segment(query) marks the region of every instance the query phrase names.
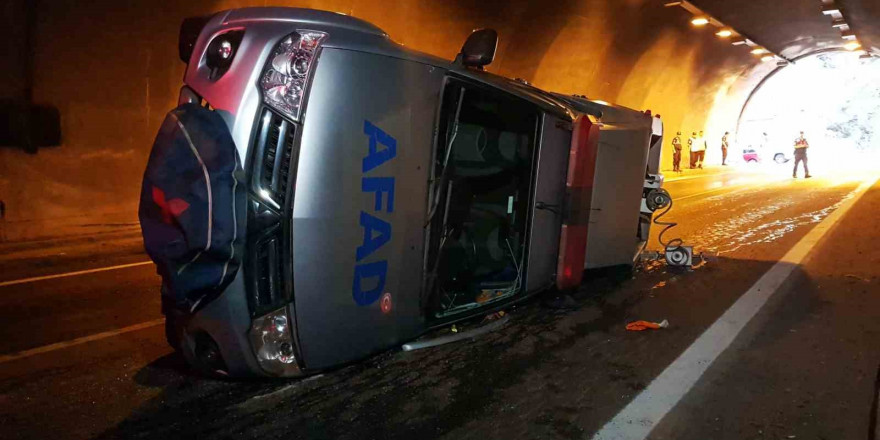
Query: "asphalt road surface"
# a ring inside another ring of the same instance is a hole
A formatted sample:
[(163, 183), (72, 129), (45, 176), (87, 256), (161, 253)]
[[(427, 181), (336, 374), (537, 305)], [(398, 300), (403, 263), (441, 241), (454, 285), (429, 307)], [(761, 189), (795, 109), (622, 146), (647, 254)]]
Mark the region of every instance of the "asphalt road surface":
[[(821, 241), (811, 242), (816, 227), (855, 196), (866, 177), (845, 175), (794, 180), (770, 174), (734, 170), (724, 175), (671, 177), (666, 187), (676, 200), (666, 219), (680, 223), (663, 238), (680, 238), (709, 257), (692, 271), (679, 272), (648, 262), (631, 274), (592, 272), (565, 310), (550, 294), (509, 310), (512, 319), (505, 328), (474, 340), (408, 353), (395, 350), (305, 380), (228, 382), (202, 378), (189, 371), (164, 341), (157, 289), (159, 279), (141, 250), (137, 230), (29, 244), (4, 245), (0, 266), (0, 438), (156, 438), (509, 439), (532, 438), (607, 438), (712, 439), (779, 438), (845, 439), (868, 438), (876, 418), (880, 284), (871, 238), (877, 238), (878, 223), (870, 214), (880, 209), (880, 186), (868, 191)], [(810, 257), (791, 266), (792, 277), (728, 345), (708, 344), (721, 354), (698, 362), (704, 370), (666, 382), (671, 366), (688, 360), (689, 347), (713, 332), (720, 317), (773, 268), (799, 246), (807, 246)], [(640, 319), (671, 322), (668, 329), (628, 333), (625, 324)], [(662, 419), (626, 418), (645, 410), (662, 413)], [(634, 427), (645, 435), (621, 434)], [(659, 248), (654, 227), (651, 248)]]

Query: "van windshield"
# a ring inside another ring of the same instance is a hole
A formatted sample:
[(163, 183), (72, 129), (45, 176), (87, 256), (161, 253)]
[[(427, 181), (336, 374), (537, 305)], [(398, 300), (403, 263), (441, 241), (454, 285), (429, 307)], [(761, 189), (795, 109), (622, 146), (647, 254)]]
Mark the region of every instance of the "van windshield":
[(540, 113), (535, 105), (497, 90), (451, 81), (445, 88), (433, 171), (425, 291), (428, 296), (428, 317), (439, 318), (454, 315), (515, 295), (521, 291), (525, 268), (527, 223), (534, 154)]

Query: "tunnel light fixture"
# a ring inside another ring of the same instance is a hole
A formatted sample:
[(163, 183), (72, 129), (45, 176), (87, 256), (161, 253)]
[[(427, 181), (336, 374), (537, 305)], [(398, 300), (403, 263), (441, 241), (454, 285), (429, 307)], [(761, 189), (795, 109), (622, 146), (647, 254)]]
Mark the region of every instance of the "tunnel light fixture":
[(775, 59), (775, 57), (771, 55), (766, 55), (761, 58), (762, 63), (763, 62), (767, 62), (771, 61)]
[(789, 65), (790, 64), (786, 61), (782, 60), (778, 61), (777, 62), (777, 66), (780, 67), (785, 67)]
[(847, 27), (848, 27), (848, 25), (846, 21), (842, 18), (837, 18), (832, 21), (832, 27), (838, 28)]
[(768, 52), (766, 49), (762, 48), (756, 48), (752, 50), (751, 49), (751, 53), (755, 55), (762, 55), (767, 53)]
[(857, 41), (850, 41), (844, 45), (845, 50), (853, 51), (857, 49), (861, 48), (861, 44)]
[(841, 37), (846, 40), (855, 40), (856, 36), (851, 30), (847, 29), (848, 30), (841, 30)]
[[(679, 1), (667, 1), (663, 2), (664, 7), (680, 7), (689, 13), (691, 18), (691, 25), (698, 28), (710, 25), (715, 29), (714, 33), (720, 38), (725, 39), (729, 39), (732, 45), (741, 46), (746, 46), (750, 48), (760, 48), (761, 45), (751, 40), (749, 36), (727, 25), (692, 3), (691, 1), (685, 0)], [(782, 55), (773, 53), (771, 51), (761, 48), (761, 52), (752, 52), (757, 55), (761, 55), (771, 53), (777, 58), (793, 63), (793, 62)], [(822, 0), (826, 3), (834, 3), (830, 0)], [(833, 16), (835, 19), (840, 17)]]
[(839, 7), (832, 3), (831, 4), (824, 5), (822, 9), (822, 13), (825, 15), (830, 15), (841, 14)]

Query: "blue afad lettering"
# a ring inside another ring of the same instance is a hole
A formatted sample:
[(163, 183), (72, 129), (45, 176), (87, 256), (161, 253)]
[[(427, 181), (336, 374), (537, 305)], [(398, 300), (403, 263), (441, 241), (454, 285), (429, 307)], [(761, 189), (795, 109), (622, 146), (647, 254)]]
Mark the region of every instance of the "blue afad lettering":
[[(388, 270), (388, 259), (374, 259), (365, 262), (392, 239), (392, 226), (390, 222), (368, 212), (360, 211), (359, 223), (363, 231), (363, 242), (356, 250), (356, 258), (357, 264), (354, 269), (353, 286), (352, 292), (354, 301), (361, 306), (370, 305), (379, 299), (385, 287)], [(396, 157), (397, 144), (395, 139), (368, 121), (364, 121), (364, 134), (368, 136), (368, 151), (362, 162), (362, 171), (361, 190), (365, 193), (373, 193), (372, 213), (394, 213), (395, 178), (384, 176), (366, 176), (368, 172), (375, 170)]]

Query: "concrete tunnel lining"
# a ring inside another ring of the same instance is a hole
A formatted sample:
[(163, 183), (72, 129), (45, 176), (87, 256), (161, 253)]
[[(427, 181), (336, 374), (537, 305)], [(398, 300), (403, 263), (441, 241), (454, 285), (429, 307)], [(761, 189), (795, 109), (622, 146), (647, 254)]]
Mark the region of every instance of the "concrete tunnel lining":
[[(7, 205), (4, 240), (38, 237), (48, 229), (54, 234), (82, 231), (84, 225), (135, 222), (140, 178), (153, 138), (164, 113), (175, 105), (184, 67), (177, 58), (177, 27), (182, 18), (235, 7), (260, 6), (265, 2), (242, 0), (205, 0), (155, 7), (153, 1), (113, 2), (108, 0), (84, 4), (71, 0), (57, 0), (37, 11), (32, 55), (34, 101), (56, 106), (62, 113), (63, 145), (30, 156), (15, 148), (0, 148), (0, 197)], [(750, 91), (767, 69), (744, 50), (715, 37), (711, 29), (696, 29), (689, 26), (690, 14), (652, 0), (602, 1), (570, 0), (548, 3), (529, 1), (405, 1), (392, 5), (372, 0), (282, 1), (284, 6), (321, 8), (352, 15), (375, 23), (401, 44), (451, 60), (470, 31), (479, 27), (496, 27), (501, 37), (496, 61), (488, 70), (505, 76), (522, 78), (551, 91), (581, 94), (662, 115), (668, 133), (705, 130), (710, 144), (709, 160), (723, 132), (733, 130)], [(671, 169), (671, 136), (667, 137), (662, 169)], [(48, 38), (54, 31), (80, 40), (73, 51), (67, 38)]]

